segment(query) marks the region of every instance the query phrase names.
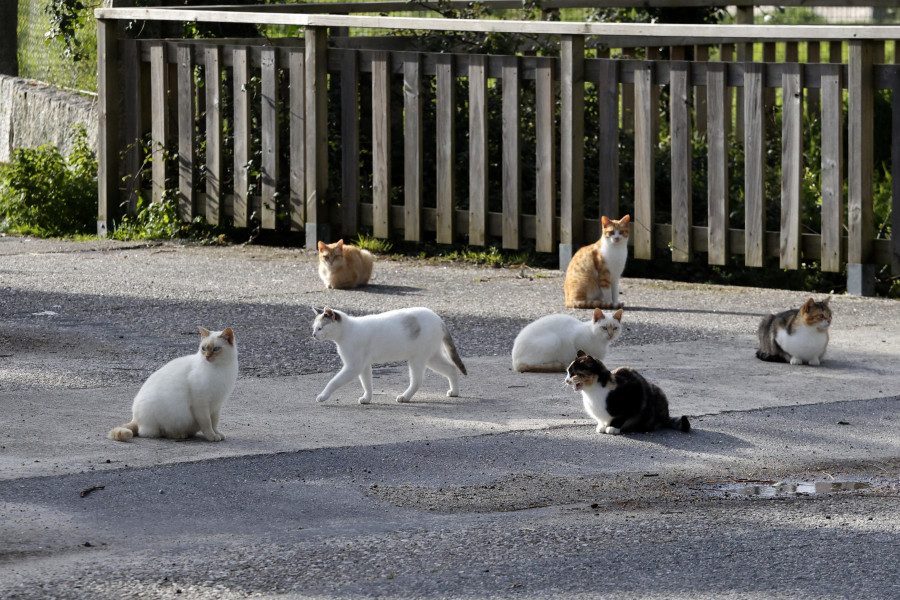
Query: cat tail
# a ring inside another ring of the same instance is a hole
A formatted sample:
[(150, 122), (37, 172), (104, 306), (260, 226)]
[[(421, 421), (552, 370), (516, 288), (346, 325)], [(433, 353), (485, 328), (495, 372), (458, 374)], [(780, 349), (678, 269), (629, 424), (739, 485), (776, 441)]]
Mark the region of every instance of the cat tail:
[(108, 434), (108, 438), (115, 441), (126, 441), (138, 434), (138, 425), (134, 420), (128, 423), (118, 427), (113, 428)]
[(678, 430), (686, 433), (690, 431), (691, 429), (690, 423), (686, 415), (679, 417), (674, 417), (669, 419), (667, 426), (672, 429)]
[(448, 353), (449, 356), (458, 369), (465, 375), (467, 375), (467, 370), (458, 353), (448, 328), (445, 323), (442, 323), (443, 331), (443, 344)]
[(780, 354), (772, 354), (765, 352), (760, 348), (756, 353), (757, 358), (764, 361), (775, 362), (787, 363), (788, 361), (785, 357)]
[(615, 305), (598, 300), (575, 300), (566, 303), (566, 308), (585, 309), (594, 309), (598, 308), (603, 309), (616, 309), (623, 308), (625, 304), (619, 303)]

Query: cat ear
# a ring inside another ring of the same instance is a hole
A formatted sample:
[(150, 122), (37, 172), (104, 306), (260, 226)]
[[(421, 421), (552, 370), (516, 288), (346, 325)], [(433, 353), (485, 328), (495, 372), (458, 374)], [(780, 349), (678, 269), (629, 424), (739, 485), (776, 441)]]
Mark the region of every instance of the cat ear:
[(201, 337), (205, 338), (210, 336), (210, 331), (206, 329), (203, 327), (198, 327), (200, 334), (201, 332)]
[(829, 305), (831, 298), (831, 296), (829, 296), (824, 300), (821, 303), (827, 306)]
[(234, 346), (234, 334), (232, 329), (228, 326), (218, 337), (224, 339), (230, 344), (228, 345)]
[(595, 323), (599, 321), (603, 318), (603, 311), (599, 308), (595, 308), (593, 315), (593, 322), (596, 322)]
[(623, 309), (619, 309), (614, 313), (613, 318), (621, 322), (623, 314)]
[(803, 309), (807, 312), (813, 309), (815, 304), (815, 302), (813, 298), (812, 297), (804, 304)]
[(610, 219), (606, 216), (601, 216), (601, 226), (602, 228), (606, 228), (609, 224), (610, 223)]
[(343, 239), (340, 239), (336, 244), (336, 248), (339, 250), (341, 250), (342, 249), (344, 244)]
[(318, 241), (317, 247), (319, 252), (321, 253), (322, 252), (326, 249), (326, 245), (324, 242), (320, 241)]
[(334, 311), (329, 307), (325, 307), (324, 312), (326, 317), (338, 323), (341, 319), (340, 314)]
[(631, 215), (627, 214), (619, 220), (620, 224), (626, 224), (630, 222), (630, 216)]
[(581, 357), (586, 356), (586, 353), (582, 350), (578, 350), (576, 356), (580, 358)]
[(312, 308), (317, 316), (321, 314), (323, 314), (324, 311), (319, 309), (315, 307), (312, 307)]

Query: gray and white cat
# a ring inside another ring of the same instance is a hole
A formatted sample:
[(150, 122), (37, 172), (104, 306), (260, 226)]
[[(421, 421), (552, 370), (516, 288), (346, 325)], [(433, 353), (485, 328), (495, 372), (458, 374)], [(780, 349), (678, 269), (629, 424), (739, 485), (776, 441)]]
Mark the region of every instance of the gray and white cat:
[(568, 367), (565, 383), (582, 394), (584, 407), (588, 414), (598, 422), (596, 432), (616, 435), (621, 433), (653, 431), (662, 428), (670, 428), (685, 432), (690, 431), (690, 424), (686, 416), (670, 418), (667, 398), (663, 391), (630, 367), (620, 367), (610, 372), (602, 362), (579, 350), (576, 358)]
[(798, 309), (792, 309), (763, 317), (758, 329), (759, 349), (755, 355), (762, 360), (774, 362), (789, 362), (793, 365), (804, 364), (819, 365), (825, 353), (829, 339), (829, 329), (832, 319), (832, 313), (829, 305), (830, 297), (817, 303), (812, 297)]
[(451, 385), (446, 396), (455, 397), (459, 394), (457, 368), (465, 375), (466, 369), (459, 356), (449, 331), (442, 319), (431, 310), (422, 307), (394, 310), (378, 314), (356, 317), (327, 307), (322, 310), (314, 309), (317, 315), (313, 324), (313, 336), (317, 341), (333, 340), (344, 365), (316, 398), (319, 403), (326, 400), (339, 388), (357, 376), (363, 387), (363, 395), (358, 399), (360, 404), (370, 403), (372, 396), (372, 363), (407, 361), (410, 378), (409, 387), (396, 398), (396, 402), (408, 402), (420, 387), (426, 367), (446, 377)]
[(609, 344), (620, 335), (623, 310), (611, 311), (603, 311), (598, 308), (594, 310), (592, 319), (584, 322), (572, 316), (564, 314), (547, 315), (527, 325), (516, 337), (512, 352), (512, 363), (514, 371), (523, 372), (564, 372), (568, 364), (576, 358), (578, 349), (583, 350), (600, 360), (605, 358)]
[(230, 327), (216, 333), (200, 327), (201, 342), (197, 353), (174, 359), (153, 373), (140, 388), (133, 402), (131, 422), (111, 430), (107, 437), (117, 441), (126, 441), (136, 435), (140, 437), (161, 437), (179, 439), (190, 437), (201, 431), (207, 440), (217, 442), (225, 439), (218, 426), (221, 407), (234, 389), (238, 372), (237, 348), (234, 333)]

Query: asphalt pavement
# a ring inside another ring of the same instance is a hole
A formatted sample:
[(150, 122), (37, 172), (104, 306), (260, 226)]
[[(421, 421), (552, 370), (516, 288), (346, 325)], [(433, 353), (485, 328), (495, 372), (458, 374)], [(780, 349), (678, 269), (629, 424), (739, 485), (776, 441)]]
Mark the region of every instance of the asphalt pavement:
[[(557, 311), (588, 318), (588, 311), (564, 310), (561, 272), (526, 268), (505, 269), (408, 259), (378, 259), (373, 285), (356, 290), (325, 290), (316, 273), (316, 253), (292, 248), (52, 241), (0, 236), (0, 598), (865, 598), (900, 598), (896, 558), (900, 549), (900, 303), (887, 299), (834, 296), (831, 341), (822, 367), (764, 363), (754, 358), (756, 325), (764, 314), (800, 305), (808, 293), (624, 278), (625, 331), (609, 350), (607, 366), (632, 365), (667, 392), (672, 413), (690, 415), (694, 430), (621, 436), (599, 436), (561, 374), (513, 373), (509, 354), (516, 334), (527, 322)], [(409, 377), (403, 364), (377, 365), (373, 404), (359, 406), (360, 385), (354, 380), (321, 405), (314, 399), (341, 364), (333, 345), (311, 339), (312, 307), (328, 305), (356, 315), (426, 305), (446, 319), (468, 370), (458, 399), (445, 397), (446, 380), (431, 372), (411, 404), (393, 402)], [(235, 328), (241, 376), (221, 415), (225, 442), (135, 439), (127, 444), (106, 439), (107, 430), (129, 420), (131, 399), (146, 377), (170, 358), (196, 351), (196, 327)]]

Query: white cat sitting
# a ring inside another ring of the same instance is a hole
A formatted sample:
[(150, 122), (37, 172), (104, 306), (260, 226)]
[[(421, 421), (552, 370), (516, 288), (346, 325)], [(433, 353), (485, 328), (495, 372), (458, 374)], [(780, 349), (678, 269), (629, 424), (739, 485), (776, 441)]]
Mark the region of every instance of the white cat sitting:
[(431, 310), (421, 307), (389, 311), (384, 313), (357, 317), (326, 307), (323, 311), (314, 308), (317, 315), (313, 324), (313, 336), (317, 341), (333, 340), (344, 366), (329, 382), (316, 399), (319, 403), (327, 400), (332, 393), (355, 377), (359, 377), (364, 393), (358, 400), (361, 405), (372, 400), (372, 363), (407, 361), (410, 375), (409, 387), (396, 398), (396, 402), (408, 402), (420, 387), (426, 367), (446, 377), (451, 385), (446, 396), (455, 397), (459, 394), (457, 368), (465, 375), (466, 369), (458, 354), (449, 331), (440, 317)]
[(611, 311), (603, 311), (597, 307), (591, 320), (583, 322), (572, 316), (564, 314), (554, 314), (543, 317), (527, 325), (516, 337), (512, 353), (512, 363), (514, 371), (523, 372), (565, 372), (569, 364), (576, 358), (578, 350), (582, 350), (599, 360), (605, 358), (609, 344), (620, 335), (623, 310)]
[(231, 327), (219, 332), (212, 332), (200, 327), (201, 343), (197, 353), (172, 360), (151, 375), (145, 382), (135, 397), (132, 408), (133, 416), (131, 422), (111, 430), (107, 436), (112, 440), (125, 441), (136, 435), (140, 437), (161, 437), (179, 439), (190, 437), (201, 431), (207, 440), (217, 442), (225, 439), (218, 428), (221, 407), (234, 388), (238, 372), (237, 350), (234, 334)]

